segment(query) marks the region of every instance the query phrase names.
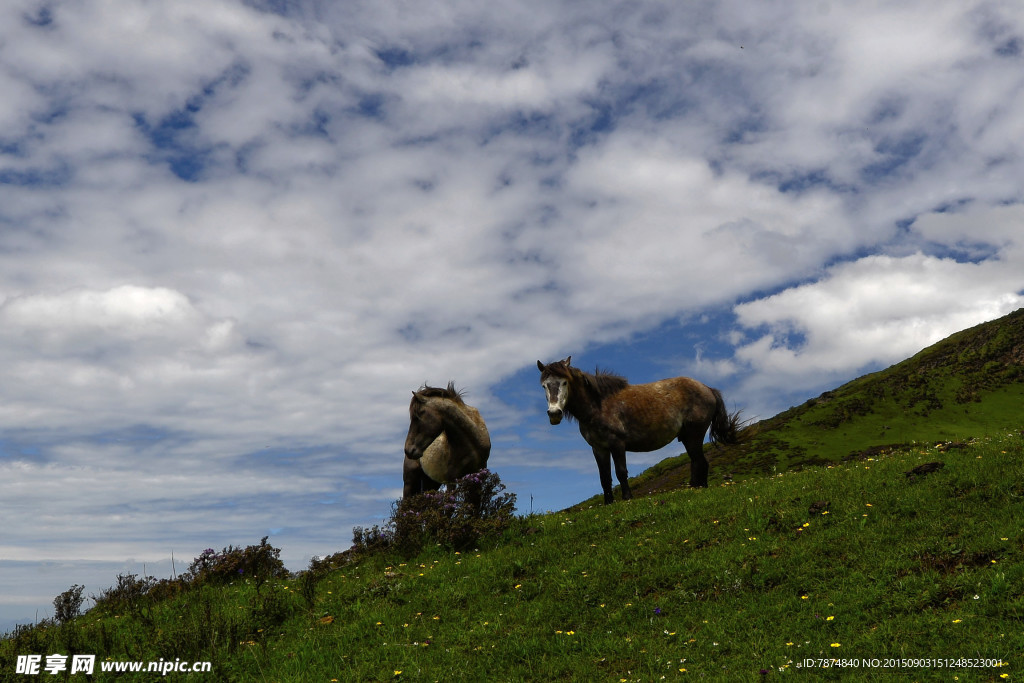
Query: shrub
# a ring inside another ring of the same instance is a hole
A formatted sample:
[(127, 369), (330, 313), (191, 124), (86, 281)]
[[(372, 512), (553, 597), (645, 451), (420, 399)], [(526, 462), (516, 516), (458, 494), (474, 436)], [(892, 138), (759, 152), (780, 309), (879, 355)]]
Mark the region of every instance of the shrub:
[(34, 625), (17, 624), (12, 632), (4, 635), (4, 639), (10, 639), (11, 643), (10, 651), (20, 653), (33, 653), (50, 652), (54, 634), (58, 628), (55, 620), (43, 619)]
[[(391, 547), (394, 535), (392, 530), (386, 527), (382, 529), (379, 525), (375, 525), (369, 529), (359, 526), (353, 527), (353, 545), (351, 549), (356, 555), (367, 555), (380, 553), (385, 551)], [(395, 504), (393, 504), (393, 514)]]
[(475, 547), (482, 539), (499, 535), (509, 526), (515, 512), (515, 494), (503, 492), (505, 488), (497, 474), (485, 469), (466, 476), (440, 490), (426, 492), (397, 501), (392, 506), (392, 516), (383, 528), (376, 525), (368, 530), (358, 526), (354, 529), (353, 550), (362, 555), (392, 549), (406, 555), (413, 555), (428, 545), (436, 544), (451, 550), (460, 551)]
[(183, 593), (188, 587), (184, 577), (171, 579), (165, 578), (157, 581), (148, 589), (147, 596), (158, 602), (169, 600), (174, 598)]
[(97, 596), (93, 596), (96, 606), (105, 608), (113, 612), (130, 612), (136, 614), (142, 614), (143, 602), (149, 591), (157, 582), (154, 577), (146, 577), (140, 578), (135, 574), (125, 574), (117, 575), (117, 585), (107, 589)]
[(268, 578), (286, 578), (289, 573), (280, 559), (280, 550), (268, 544), (267, 537), (263, 537), (258, 545), (252, 545), (243, 549), (229, 546), (218, 552), (211, 548), (205, 550), (190, 565), (184, 577), (190, 583), (196, 585), (207, 583), (221, 584), (244, 578), (254, 578), (258, 589)]
[(55, 610), (54, 618), (58, 623), (63, 624), (72, 620), (79, 616), (81, 612), (81, 606), (83, 602), (83, 594), (84, 586), (75, 584), (66, 591), (57, 596), (53, 602)]

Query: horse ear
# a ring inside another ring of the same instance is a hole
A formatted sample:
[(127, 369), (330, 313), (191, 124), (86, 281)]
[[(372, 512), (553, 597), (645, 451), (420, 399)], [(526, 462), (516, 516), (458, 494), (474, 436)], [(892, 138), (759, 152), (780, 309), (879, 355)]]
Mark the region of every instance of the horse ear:
[(545, 370), (545, 365), (539, 360), (538, 359), (537, 364), (538, 369), (542, 372)]
[(567, 357), (564, 362), (565, 362), (566, 366), (570, 366), (571, 364), (571, 355)]

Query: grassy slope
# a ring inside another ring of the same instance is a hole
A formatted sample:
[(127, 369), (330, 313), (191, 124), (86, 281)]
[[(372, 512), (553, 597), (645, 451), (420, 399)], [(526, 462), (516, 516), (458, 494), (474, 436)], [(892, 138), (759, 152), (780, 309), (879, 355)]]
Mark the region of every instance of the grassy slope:
[[(486, 553), (428, 558), (390, 569), (372, 564), (335, 579), (317, 611), (335, 616), (334, 622), (280, 648), (308, 648), (290, 666), (271, 652), (256, 654), (250, 672), (276, 666), (282, 681), (316, 665), (324, 678), (389, 679), (398, 671), (411, 680), (656, 680), (694, 675), (755, 680), (763, 669), (784, 676), (804, 657), (1002, 657), (1012, 668), (986, 671), (991, 678), (1006, 670), (1020, 672), (1024, 610), (1024, 537), (1015, 507), (1024, 493), (1024, 459), (1016, 436), (983, 448), (951, 454), (943, 471), (911, 481), (903, 472), (936, 454), (918, 452), (701, 491), (682, 491), (636, 502), (526, 520), (534, 530)], [(828, 500), (828, 515), (810, 507)]]
[[(458, 556), (436, 550), (412, 559), (374, 557), (330, 574), (304, 597), (300, 580), (199, 588), (114, 615), (96, 609), (68, 625), (37, 629), (0, 642), (0, 680), (31, 680), (12, 675), (16, 654), (93, 653), (116, 660), (210, 659), (215, 672), (193, 676), (204, 681), (495, 680), (672, 680), (692, 676), (745, 681), (800, 674), (797, 665), (807, 658), (986, 658), (1006, 661), (1002, 668), (901, 669), (912, 680), (999, 680), (1020, 678), (1024, 648), (1024, 533), (1020, 513), (1024, 487), (1024, 437), (1019, 433), (1024, 315), (1018, 313), (996, 324), (967, 330), (884, 372), (867, 376), (763, 423), (759, 436), (744, 448), (718, 452), (711, 467), (748, 475), (737, 483), (656, 493), (631, 502), (521, 519), (498, 545)], [(890, 680), (893, 669), (819, 670), (824, 678)], [(660, 480), (666, 487), (681, 470), (668, 460), (639, 481), (638, 490)], [(920, 463), (943, 460), (943, 470), (912, 478), (903, 474)], [(970, 446), (936, 448), (936, 443), (989, 434)], [(869, 447), (910, 441), (918, 444), (884, 450)], [(768, 476), (771, 466), (803, 470)]]
[[(1024, 531), (1019, 517), (1024, 487), (1024, 438), (1005, 434), (974, 445), (945, 452), (924, 446), (868, 459), (696, 490), (681, 490), (605, 507), (526, 518), (495, 547), (458, 555), (435, 550), (405, 561), (377, 556), (330, 574), (318, 585), (310, 606), (297, 580), (267, 583), (258, 597), (250, 584), (194, 591), (132, 614), (88, 614), (69, 626), (51, 628), (34, 643), (0, 643), (0, 677), (13, 670), (14, 653), (94, 652), (117, 659), (209, 659), (215, 672), (194, 676), (205, 681), (500, 680), (658, 681), (694, 676), (748, 680), (797, 675), (805, 658), (976, 658), (1004, 660), (1005, 666), (902, 669), (908, 680), (999, 680), (1004, 672), (1017, 679), (1024, 665)], [(844, 680), (891, 680), (893, 670), (846, 670)], [(941, 471), (911, 478), (903, 474), (918, 464), (944, 460)], [(839, 678), (838, 668), (818, 672), (822, 678)]]
[[(705, 449), (711, 463), (712, 482), (727, 477), (741, 478), (751, 473), (768, 473), (833, 462), (890, 445), (932, 441), (958, 441), (1020, 426), (1021, 407), (1024, 403), (1024, 308), (1000, 319), (959, 332), (888, 369), (864, 376), (756, 425), (757, 435), (744, 445)], [(643, 494), (685, 486), (689, 476), (688, 458), (683, 454), (653, 466), (630, 482), (635, 493)]]

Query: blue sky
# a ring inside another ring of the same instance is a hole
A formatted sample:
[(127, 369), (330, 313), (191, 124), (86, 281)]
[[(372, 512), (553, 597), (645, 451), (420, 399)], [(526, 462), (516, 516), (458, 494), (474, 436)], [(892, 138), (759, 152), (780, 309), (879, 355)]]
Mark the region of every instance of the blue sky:
[[(52, 614), (52, 598), (75, 582), (99, 593), (122, 571), (168, 576), (208, 547), (251, 544), (269, 533), (291, 569), (349, 545), (352, 527), (381, 521), (398, 495), (410, 389), (454, 380), (486, 417), (494, 444), (490, 464), (518, 496), (520, 511), (558, 509), (599, 491), (593, 458), (573, 425), (549, 426), (534, 363), (571, 356), (580, 367), (610, 367), (637, 382), (688, 374), (722, 390), (730, 406), (764, 418), (858, 375), (894, 363), (953, 332), (1015, 310), (1024, 303), (1024, 13), (1018, 3), (974, 0), (792, 4), (729, 0), (711, 4), (522, 2), (501, 4), (180, 0), (171, 3), (13, 0), (0, 8), (0, 519), (0, 627)], [(632, 473), (682, 450), (630, 455)]]

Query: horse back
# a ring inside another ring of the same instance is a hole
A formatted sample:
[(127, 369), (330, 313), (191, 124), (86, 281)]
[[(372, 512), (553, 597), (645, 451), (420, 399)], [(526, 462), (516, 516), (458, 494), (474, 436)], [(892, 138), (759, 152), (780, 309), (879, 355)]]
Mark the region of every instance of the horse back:
[(716, 399), (711, 389), (702, 383), (687, 377), (677, 377), (645, 384), (629, 385), (605, 400), (601, 410), (602, 417), (611, 431), (619, 433), (625, 440), (626, 450), (641, 452), (656, 450), (676, 439), (685, 425), (703, 425), (707, 428), (714, 413)]
[(478, 410), (474, 406), (465, 405), (462, 410), (476, 426), (478, 430), (478, 439), (482, 447), (489, 451), (490, 445), (489, 433), (484, 420)]

